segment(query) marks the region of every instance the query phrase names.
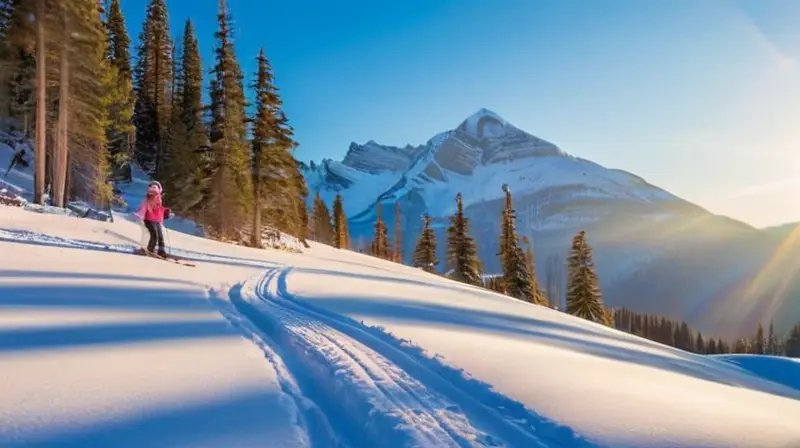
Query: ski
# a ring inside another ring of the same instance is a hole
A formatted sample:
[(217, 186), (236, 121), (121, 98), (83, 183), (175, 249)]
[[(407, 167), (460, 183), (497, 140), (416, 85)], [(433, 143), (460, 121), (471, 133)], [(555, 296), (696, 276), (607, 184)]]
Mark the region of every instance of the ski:
[(134, 253), (139, 255), (148, 256), (161, 260), (166, 261), (172, 262), (179, 265), (192, 267), (196, 267), (196, 264), (190, 263), (171, 255), (166, 257), (163, 257), (156, 253), (148, 251), (144, 249), (137, 249)]

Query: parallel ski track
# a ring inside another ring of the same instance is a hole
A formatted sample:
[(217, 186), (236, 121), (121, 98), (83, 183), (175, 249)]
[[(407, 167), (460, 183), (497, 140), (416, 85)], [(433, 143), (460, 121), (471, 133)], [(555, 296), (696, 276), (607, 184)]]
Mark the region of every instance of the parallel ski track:
[(524, 447), (591, 446), (563, 427), (542, 435), (524, 419), (516, 420), (499, 408), (493, 408), (470, 396), (469, 392), (443, 377), (409, 352), (373, 334), (373, 330), (347, 318), (318, 310), (297, 300), (286, 291), (286, 278), (291, 269), (270, 270), (259, 278), (245, 283), (238, 294), (230, 295), (234, 306), (269, 336), (309, 398), (323, 409), (335, 427), (355, 446), (408, 447), (486, 447), (497, 446)]

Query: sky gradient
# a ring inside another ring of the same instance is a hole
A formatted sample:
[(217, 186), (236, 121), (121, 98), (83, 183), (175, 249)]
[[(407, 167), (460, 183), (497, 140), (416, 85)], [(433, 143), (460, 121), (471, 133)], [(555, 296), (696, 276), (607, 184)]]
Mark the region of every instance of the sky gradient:
[[(287, 113), (300, 144), (296, 155), (300, 160), (341, 159), (352, 140), (361, 143), (371, 140), (388, 145), (422, 144), (437, 133), (452, 128), (481, 107), (489, 108), (523, 130), (550, 141), (571, 154), (635, 173), (656, 185), (719, 214), (727, 215), (759, 227), (800, 220), (800, 0), (604, 0), (407, 0), (392, 2), (369, 0), (227, 0), (236, 25), (236, 49), (247, 76), (252, 77), (259, 48), (263, 46), (272, 63)], [(212, 66), (216, 0), (167, 0), (173, 34), (178, 37), (188, 16), (195, 22), (206, 70)], [(131, 38), (135, 45), (148, 0), (121, 0)]]

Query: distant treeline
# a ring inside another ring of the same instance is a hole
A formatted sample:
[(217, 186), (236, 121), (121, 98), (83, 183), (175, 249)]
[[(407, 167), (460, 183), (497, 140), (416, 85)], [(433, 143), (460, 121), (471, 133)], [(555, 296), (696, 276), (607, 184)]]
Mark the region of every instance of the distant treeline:
[(800, 357), (800, 323), (796, 324), (785, 337), (774, 333), (774, 325), (770, 322), (766, 335), (762, 324), (758, 324), (753, 336), (740, 338), (734, 341), (726, 341), (720, 338), (705, 336), (694, 330), (685, 321), (677, 321), (662, 317), (634, 312), (625, 308), (619, 308), (613, 310), (615, 328), (657, 342), (691, 352), (702, 354), (724, 354), (729, 353), (760, 354), (795, 357)]

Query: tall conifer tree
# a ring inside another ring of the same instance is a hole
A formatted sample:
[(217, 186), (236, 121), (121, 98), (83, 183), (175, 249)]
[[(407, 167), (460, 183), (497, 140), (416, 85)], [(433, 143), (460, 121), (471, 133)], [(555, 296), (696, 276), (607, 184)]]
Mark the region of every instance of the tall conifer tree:
[(586, 231), (580, 230), (573, 239), (571, 251), (568, 260), (568, 279), (566, 300), (568, 313), (595, 322), (609, 324), (611, 320), (603, 305), (602, 296), (599, 286), (599, 281), (595, 271), (591, 248), (586, 239)]
[(247, 137), (243, 75), (235, 53), (232, 36), (231, 19), (225, 0), (219, 0), (218, 29), (215, 33), (216, 43), (216, 55), (211, 86), (211, 116), (210, 141), (213, 154), (213, 160), (210, 189), (204, 217), (213, 233), (227, 237), (239, 237), (238, 233), (247, 223), (252, 204), (251, 153)]
[(313, 229), (314, 229), (313, 234), (316, 241), (325, 244), (333, 244), (334, 238), (334, 231), (331, 222), (331, 216), (328, 207), (322, 199), (319, 193), (317, 193), (314, 198), (312, 213)]
[(386, 224), (383, 220), (381, 203), (377, 201), (376, 208), (376, 221), (374, 227), (374, 237), (371, 248), (372, 255), (379, 258), (388, 259), (389, 257), (389, 253), (388, 232)]
[(531, 302), (537, 304), (545, 306), (550, 306), (547, 296), (540, 290), (536, 272), (536, 265), (531, 242), (527, 237), (523, 237), (522, 240), (526, 247), (525, 252), (525, 257), (526, 267), (528, 271), (528, 275), (531, 280), (531, 294), (532, 292)]
[(431, 226), (431, 217), (426, 215), (423, 218), (423, 229), (417, 242), (412, 260), (412, 265), (416, 267), (432, 273), (436, 271), (436, 268), (439, 262), (437, 255), (437, 243), (435, 233)]
[[(520, 239), (516, 230), (516, 213), (513, 207), (511, 192), (507, 185), (503, 185), (503, 190), (505, 194), (505, 205), (502, 218), (500, 244), (500, 256), (506, 293), (513, 297), (533, 303), (545, 303), (539, 289), (537, 279), (531, 275), (535, 273), (535, 261), (532, 253), (527, 257), (520, 245)], [(529, 245), (528, 250), (531, 250)]]
[(162, 0), (149, 0), (137, 50), (137, 59), (134, 71), (134, 87), (136, 98), (134, 113), (134, 123), (136, 127), (136, 141), (135, 152), (137, 160), (143, 169), (159, 177), (163, 168), (159, 166), (166, 150), (167, 138), (171, 115), (170, 111), (171, 97), (170, 87), (173, 67), (172, 44), (166, 2)]
[(293, 137), (293, 131), (281, 109), (282, 103), (275, 85), (270, 64), (262, 48), (257, 58), (258, 70), (253, 87), (256, 93), (256, 114), (254, 120), (252, 155), (253, 165), (254, 209), (253, 213), (254, 239), (257, 238), (262, 209), (267, 213), (269, 224), (296, 235), (302, 226), (302, 219), (296, 203), (298, 195), (296, 182), (298, 166), (290, 151), (296, 146)]
[(474, 240), (470, 235), (469, 219), (464, 216), (462, 198), (460, 192), (456, 198), (457, 205), (456, 214), (450, 218), (450, 224), (447, 230), (448, 236), (447, 247), (448, 261), (447, 265), (452, 279), (465, 283), (479, 286), (483, 285), (482, 272), (482, 265), (478, 257), (476, 245)]
[(334, 245), (338, 248), (343, 249), (350, 249), (350, 237), (348, 227), (347, 219), (344, 208), (342, 195), (338, 193), (337, 194), (334, 201), (333, 210), (334, 229), (335, 237)]
[(112, 68), (113, 89), (108, 106), (108, 128), (106, 134), (111, 160), (111, 167), (115, 172), (119, 172), (120, 168), (130, 161), (132, 154), (135, 128), (132, 123), (135, 100), (132, 76), (130, 54), (130, 42), (119, 0), (111, 0), (107, 14), (106, 25), (108, 40), (106, 58)]

